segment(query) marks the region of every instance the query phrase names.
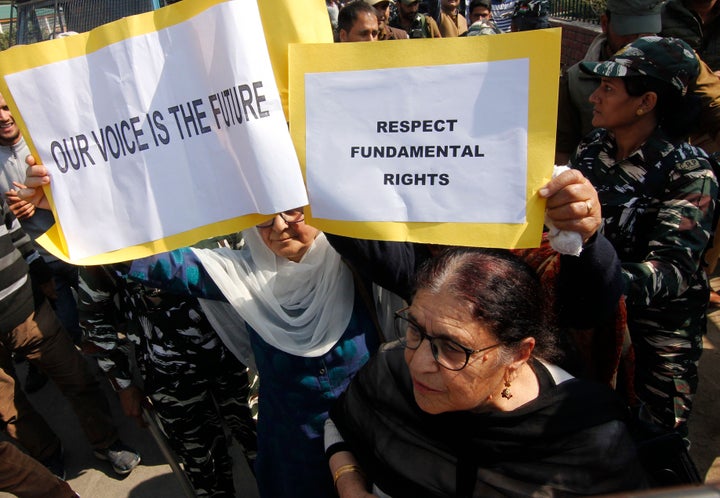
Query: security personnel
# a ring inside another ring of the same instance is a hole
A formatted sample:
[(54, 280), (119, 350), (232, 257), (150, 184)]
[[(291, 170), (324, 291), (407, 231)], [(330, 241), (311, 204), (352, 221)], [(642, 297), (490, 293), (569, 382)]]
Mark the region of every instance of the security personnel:
[(428, 15), (419, 12), (420, 0), (399, 0), (396, 5), (397, 9), (396, 13), (390, 18), (389, 25), (393, 28), (401, 29), (407, 32), (409, 38), (441, 38), (440, 31), (434, 19)]

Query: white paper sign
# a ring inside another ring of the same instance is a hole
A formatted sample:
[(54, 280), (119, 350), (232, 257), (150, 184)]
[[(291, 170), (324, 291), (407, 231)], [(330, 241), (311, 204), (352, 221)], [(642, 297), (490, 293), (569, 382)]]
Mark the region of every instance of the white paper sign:
[(296, 154), (290, 139), (266, 47), (256, 2), (227, 2), (216, 5), (181, 24), (111, 44), (89, 54), (6, 76), (6, 80), (41, 158), (51, 172), (53, 195), (72, 258), (81, 258), (152, 241), (212, 223), (254, 213), (273, 213), (308, 204)]
[[(307, 182), (313, 217), (352, 221), (514, 223), (525, 223), (527, 163), (528, 97), (529, 63), (528, 58), (454, 65), (305, 74), (307, 126)], [(326, 104), (328, 95), (332, 95), (333, 107)]]

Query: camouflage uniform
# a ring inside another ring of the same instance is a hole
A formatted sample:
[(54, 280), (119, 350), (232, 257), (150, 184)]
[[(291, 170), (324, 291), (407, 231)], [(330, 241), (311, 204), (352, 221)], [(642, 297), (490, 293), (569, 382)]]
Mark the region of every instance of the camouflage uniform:
[(502, 34), (502, 32), (491, 20), (481, 19), (472, 24), (467, 31), (464, 36), (480, 36), (498, 34)]
[[(557, 151), (570, 154), (582, 138), (595, 128), (591, 124), (593, 106), (589, 101), (590, 95), (598, 88), (599, 80), (595, 77), (581, 72), (579, 63), (570, 67), (565, 75), (561, 76), (558, 109), (557, 134), (556, 147)], [(697, 78), (688, 85), (688, 92), (702, 103), (699, 119), (690, 139), (690, 142), (710, 152), (717, 149), (716, 145), (707, 143), (708, 138), (720, 143), (720, 80), (704, 62), (700, 61), (700, 71)], [(599, 35), (592, 43), (583, 61), (598, 61), (604, 58), (601, 54), (606, 39), (604, 35)]]
[(626, 287), (629, 327), (636, 355), (636, 392), (654, 423), (678, 430), (686, 436), (686, 423), (698, 382), (697, 365), (702, 349), (702, 339), (706, 326), (706, 309), (709, 292), (707, 277), (700, 264), (702, 254), (710, 238), (712, 227), (714, 200), (717, 195), (717, 182), (704, 153), (686, 144), (674, 147), (659, 130), (638, 150), (620, 162), (614, 162), (616, 147), (612, 135), (604, 129), (597, 129), (581, 142), (571, 164), (582, 172), (598, 190), (603, 216), (602, 232), (614, 246), (621, 260)]
[(433, 18), (421, 13), (416, 14), (409, 28), (405, 29), (402, 25), (397, 11), (390, 19), (388, 23), (390, 27), (403, 30), (407, 32), (409, 38), (413, 39), (422, 38), (442, 38), (437, 24)]
[[(144, 391), (151, 399), (172, 447), (183, 463), (185, 471), (199, 496), (235, 497), (231, 461), (222, 423), (227, 424), (233, 435), (244, 447), (247, 455), (253, 458), (256, 447), (255, 425), (248, 406), (248, 370), (224, 346), (203, 313), (197, 299), (159, 292), (125, 280), (122, 265), (80, 268), (79, 307), (81, 322), (90, 343), (94, 345), (99, 364), (118, 388), (126, 388), (133, 383), (129, 345), (118, 338), (118, 330), (123, 330), (133, 344), (144, 383)], [(120, 300), (120, 310), (116, 308), (114, 300), (116, 294)], [(117, 322), (128, 320), (124, 327)]]
[[(625, 158), (616, 162), (617, 148), (613, 134), (605, 129), (596, 129), (580, 143), (571, 164), (582, 172), (596, 187), (602, 207), (603, 222), (601, 230), (614, 246), (621, 260), (626, 288), (629, 327), (636, 357), (635, 386), (641, 404), (640, 419), (687, 434), (687, 422), (698, 380), (697, 366), (702, 350), (702, 336), (706, 330), (706, 310), (709, 294), (709, 282), (700, 261), (712, 234), (718, 186), (710, 160), (704, 152), (686, 143), (672, 143), (658, 126), (641, 147)], [(637, 40), (603, 63), (582, 62), (583, 71), (607, 77), (639, 76), (668, 82), (680, 95), (684, 95), (689, 81), (697, 77), (699, 67), (692, 48), (680, 40), (646, 36)]]

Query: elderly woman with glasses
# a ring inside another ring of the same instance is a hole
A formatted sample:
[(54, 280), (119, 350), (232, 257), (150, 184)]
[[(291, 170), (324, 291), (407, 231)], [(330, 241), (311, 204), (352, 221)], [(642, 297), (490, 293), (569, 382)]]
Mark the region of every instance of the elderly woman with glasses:
[[(323, 430), (330, 406), (345, 389), (352, 377), (376, 350), (380, 341), (374, 318), (375, 309), (369, 298), (369, 282), (355, 276), (319, 230), (305, 223), (303, 209), (297, 208), (276, 214), (257, 226), (243, 231), (244, 247), (240, 250), (225, 248), (209, 250), (185, 249), (135, 261), (130, 276), (153, 286), (198, 296), (209, 319), (228, 347), (250, 365), (255, 365), (260, 379), (257, 434), (258, 452), (254, 471), (261, 496), (271, 498), (333, 497), (334, 492), (323, 449)], [(249, 337), (250, 358), (244, 353)]]
[(547, 309), (536, 273), (508, 252), (473, 249), (450, 249), (425, 263), (418, 273), (412, 305), (396, 314), (396, 323), (402, 338), (397, 344), (386, 346), (360, 371), (331, 412), (325, 435), (331, 470), (340, 497), (368, 496), (372, 485), (376, 496), (453, 496), (549, 496), (610, 493), (644, 486), (644, 477), (625, 424), (627, 409), (608, 386), (574, 378), (553, 363), (557, 354), (555, 336), (545, 317)]

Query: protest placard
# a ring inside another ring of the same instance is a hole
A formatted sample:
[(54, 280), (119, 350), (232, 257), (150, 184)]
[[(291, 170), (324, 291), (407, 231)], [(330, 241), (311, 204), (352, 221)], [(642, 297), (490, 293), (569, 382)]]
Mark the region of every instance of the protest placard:
[(16, 117), (31, 148), (52, 173), (52, 196), (61, 230), (53, 230), (50, 242), (61, 256), (83, 264), (123, 260), (194, 243), (202, 238), (228, 233), (250, 226), (274, 213), (307, 204), (307, 199), (297, 159), (290, 137), (265, 43), (265, 38), (256, 2), (190, 0), (151, 13), (130, 17), (72, 37), (11, 49), (0, 55), (4, 79), (0, 89), (16, 112)]
[(347, 43), (332, 45), (292, 45), (290, 55), (291, 131), (305, 175), (311, 207), (306, 216), (310, 224), (327, 231), (361, 238), (494, 247), (532, 247), (540, 244), (545, 203), (536, 193), (552, 174), (559, 70), (560, 30), (551, 29), (495, 36), (374, 43)]
[(290, 43), (333, 43), (333, 32), (327, 12), (327, 6), (325, 0), (258, 0), (258, 6), (266, 36), (266, 40), (274, 72), (284, 111), (289, 116), (288, 104), (289, 96), (288, 53)]

